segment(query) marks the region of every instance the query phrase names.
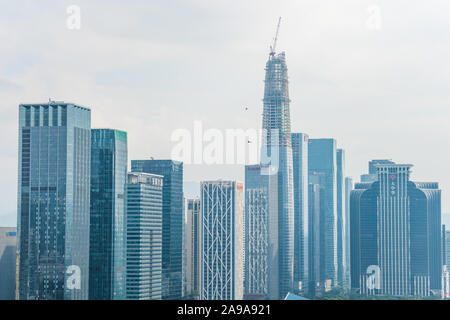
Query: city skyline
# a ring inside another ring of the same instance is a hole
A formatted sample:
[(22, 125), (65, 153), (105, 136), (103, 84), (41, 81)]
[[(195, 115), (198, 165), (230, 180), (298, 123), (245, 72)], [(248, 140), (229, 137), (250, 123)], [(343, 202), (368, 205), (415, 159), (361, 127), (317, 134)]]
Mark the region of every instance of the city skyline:
[[(331, 137), (339, 141), (338, 147), (346, 150), (346, 173), (356, 181), (370, 159), (392, 158), (398, 161), (415, 163), (413, 179), (438, 181), (443, 191), (443, 212), (449, 212), (449, 200), (445, 195), (450, 185), (450, 177), (443, 175), (450, 151), (437, 146), (448, 144), (450, 133), (446, 125), (449, 115), (446, 109), (447, 90), (443, 84), (448, 77), (447, 69), (439, 64), (449, 52), (445, 36), (431, 32), (440, 28), (447, 30), (449, 25), (442, 8), (408, 3), (379, 1), (383, 22), (379, 30), (370, 30), (366, 25), (370, 3), (351, 1), (343, 4), (283, 1), (279, 5), (262, 1), (260, 14), (247, 20), (251, 4), (225, 6), (225, 2), (208, 3), (199, 1), (181, 2), (185, 12), (173, 10), (163, 2), (148, 4), (135, 1), (126, 6), (114, 1), (108, 7), (108, 15), (100, 4), (80, 1), (82, 24), (80, 30), (67, 30), (66, 25), (68, 3), (55, 4), (48, 1), (24, 7), (5, 1), (0, 17), (3, 42), (0, 51), (5, 64), (0, 75), (0, 89), (5, 107), (1, 112), (2, 133), (12, 138), (2, 140), (0, 158), (6, 169), (0, 187), (5, 197), (14, 199), (17, 167), (17, 104), (30, 101), (44, 101), (48, 98), (78, 102), (92, 107), (93, 128), (109, 126), (129, 132), (130, 150), (129, 159), (156, 158), (170, 158), (170, 133), (177, 128), (191, 128), (195, 119), (202, 120), (206, 128), (258, 128), (261, 108), (263, 66), (277, 17), (283, 16), (278, 47), (288, 53), (291, 87), (291, 115), (294, 132), (305, 132), (312, 138)], [(244, 166), (203, 166), (185, 166), (186, 181), (200, 181), (219, 177), (243, 180)], [(0, 224), (14, 227), (17, 219), (15, 201), (10, 201), (0, 213)], [(181, 22), (163, 22), (154, 12), (177, 15)], [(137, 23), (126, 19), (119, 22), (123, 10), (137, 19)], [(45, 33), (47, 40), (37, 43), (34, 37)], [(182, 25), (191, 23), (192, 27), (182, 32)], [(93, 50), (79, 49), (95, 43)], [(425, 63), (431, 63), (429, 71), (422, 70)], [(158, 24), (158, 32), (152, 31), (152, 23)], [(450, 4), (439, 1), (446, 9)], [(155, 120), (148, 124), (146, 118)]]
[[(309, 112), (317, 112), (317, 105), (297, 105), (291, 99), (290, 52), (278, 43), (283, 27), (280, 16), (269, 48), (258, 54), (266, 57), (261, 99), (258, 105), (243, 102), (237, 111), (220, 100), (221, 94), (239, 84), (235, 81), (215, 92), (215, 103), (201, 92), (201, 82), (172, 88), (170, 104), (178, 104), (179, 96), (186, 95), (185, 104), (156, 110), (153, 105), (162, 102), (155, 93), (170, 89), (170, 85), (159, 83), (164, 89), (149, 86), (146, 108), (135, 123), (134, 103), (140, 100), (139, 94), (115, 111), (115, 100), (105, 118), (97, 118), (102, 130), (92, 121), (95, 99), (85, 104), (72, 103), (78, 99), (50, 97), (26, 104), (18, 103), (17, 176), (17, 233), (16, 258), (0, 266), (10, 272), (15, 264), (15, 300), (284, 300), (293, 298), (323, 300), (398, 299), (445, 299), (450, 297), (450, 275), (447, 263), (448, 228), (445, 201), (446, 166), (434, 177), (430, 172), (440, 167), (435, 163), (444, 160), (426, 149), (434, 144), (420, 139), (447, 138), (432, 132), (423, 114), (421, 126), (410, 121), (419, 114), (420, 100), (415, 99), (408, 112), (365, 105), (364, 118), (340, 105), (341, 99), (335, 99), (335, 113), (324, 110), (313, 118), (322, 122), (321, 133), (308, 131)], [(81, 33), (81, 4), (67, 6), (66, 30)], [(380, 4), (368, 9), (370, 18), (364, 26), (372, 32), (383, 33)], [(351, 89), (351, 107), (367, 90), (338, 81), (341, 90)], [(137, 90), (145, 81), (136, 86), (111, 85), (121, 96)], [(211, 68), (209, 83), (221, 83), (233, 70), (218, 74)], [(170, 53), (157, 75), (171, 78)], [(355, 162), (365, 157), (365, 167), (353, 176)], [(189, 101), (192, 93), (197, 93), (198, 107), (191, 109)], [(62, 82), (72, 77), (72, 72), (60, 70)], [(94, 96), (94, 86), (80, 92), (88, 97)], [(197, 67), (208, 65), (208, 60), (198, 56)], [(0, 226), (9, 219), (14, 215), (0, 214)], [(423, 91), (409, 90), (411, 98), (424, 95)], [(190, 6), (199, 8), (201, 0), (188, 0)], [(383, 156), (378, 143), (386, 150), (395, 149), (391, 154)], [(427, 99), (427, 112), (431, 114), (433, 100)], [(348, 139), (358, 140), (360, 145), (347, 146)], [(301, 112), (300, 118), (291, 117), (294, 108)], [(427, 138), (415, 136), (422, 130), (427, 130)], [(445, 154), (445, 144), (433, 149)], [(183, 77), (185, 70), (180, 69), (174, 77)], [(401, 95), (401, 90), (393, 85), (392, 90)], [(11, 231), (2, 231), (4, 237), (12, 235)], [(74, 94), (86, 84), (81, 81)], [(106, 99), (113, 99), (118, 93), (111, 93)], [(416, 163), (422, 157), (426, 167)], [(228, 116), (216, 119), (225, 110)], [(259, 126), (249, 125), (259, 118)], [(139, 145), (137, 154), (130, 150)], [(355, 135), (344, 136), (356, 129)]]

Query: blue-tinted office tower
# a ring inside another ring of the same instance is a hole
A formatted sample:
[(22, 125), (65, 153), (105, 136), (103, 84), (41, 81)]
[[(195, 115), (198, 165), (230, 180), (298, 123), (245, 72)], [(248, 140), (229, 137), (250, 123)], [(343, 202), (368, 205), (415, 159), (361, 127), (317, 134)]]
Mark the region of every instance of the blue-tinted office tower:
[(301, 133), (293, 133), (292, 137), (294, 189), (294, 223), (295, 227), (294, 234), (294, 250), (295, 254), (294, 269), (294, 290), (308, 290), (308, 272), (309, 264), (308, 260), (309, 252), (309, 230), (308, 207), (308, 149), (309, 139), (308, 135)]
[(90, 171), (90, 109), (70, 103), (51, 102), (40, 104), (23, 104), (19, 106), (19, 151), (18, 204), (18, 295), (19, 299), (88, 299), (89, 269)]
[(125, 299), (126, 237), (125, 230), (125, 188), (127, 173), (127, 133), (122, 131), (109, 129), (92, 129), (91, 134), (91, 183), (90, 226), (89, 279), (89, 300), (102, 300)]
[(376, 166), (378, 165), (387, 164), (394, 164), (396, 163), (391, 160), (387, 159), (375, 159), (377, 160), (373, 160), (369, 161), (368, 168), (368, 174), (362, 174), (361, 177), (361, 183), (369, 183), (377, 181), (378, 178)]
[(17, 232), (16, 228), (10, 227), (0, 227), (0, 300), (15, 300), (16, 276), (16, 246), (17, 238), (16, 236)]
[(133, 300), (160, 300), (162, 297), (162, 227), (163, 193), (163, 177), (158, 175), (132, 172), (128, 174), (126, 190), (126, 205), (127, 209), (126, 220), (126, 241), (127, 245), (126, 254), (126, 299)]
[(321, 255), (321, 197), (321, 193), (323, 196), (323, 190), (318, 182), (320, 176), (313, 176), (308, 186), (308, 198), (309, 232), (309, 255), (308, 260), (309, 264), (308, 269), (308, 280), (307, 287), (310, 294), (316, 295), (316, 290), (320, 291), (320, 284), (323, 278), (323, 255)]
[(309, 179), (310, 183), (318, 185), (320, 196), (320, 242), (314, 244), (320, 245), (321, 267), (320, 282), (331, 281), (333, 286), (337, 284), (338, 267), (337, 254), (338, 241), (337, 226), (337, 162), (336, 141), (333, 139), (309, 139), (308, 159)]
[(294, 271), (294, 199), (293, 170), (292, 147), (288, 83), (288, 78), (286, 60), (284, 52), (277, 54), (272, 51), (266, 65), (265, 86), (263, 104), (263, 119), (262, 126), (263, 130), (261, 156), (261, 164), (265, 166), (271, 165), (277, 167), (278, 181), (278, 212), (279, 218), (278, 222), (279, 228), (279, 257), (280, 299), (293, 289)]
[(245, 167), (245, 235), (244, 296), (245, 299), (279, 299), (279, 278), (278, 219), (278, 190), (277, 179), (278, 175), (266, 175), (261, 173), (264, 168), (259, 165), (251, 165)]
[(346, 264), (347, 248), (346, 242), (347, 238), (346, 231), (346, 226), (348, 222), (346, 218), (345, 197), (345, 151), (341, 149), (337, 149), (336, 158), (337, 169), (336, 184), (337, 196), (336, 200), (337, 210), (337, 261), (338, 285), (344, 287), (346, 286), (347, 273), (348, 269)]
[(414, 182), (409, 179), (412, 165), (402, 164), (379, 164), (377, 168), (377, 181), (370, 183), (357, 183), (351, 194), (351, 287), (365, 295), (426, 296), (434, 294), (441, 294), (442, 284), (441, 217), (441, 193), (437, 183)]
[(351, 273), (350, 265), (351, 267), (350, 258), (350, 200), (351, 192), (353, 189), (353, 179), (349, 177), (345, 177), (345, 218), (346, 222), (345, 226), (345, 244), (346, 248), (345, 263), (346, 267), (345, 274), (346, 277), (344, 287), (347, 288), (351, 288), (350, 275), (351, 277), (350, 271)]
[(200, 219), (201, 203), (200, 199), (187, 199), (186, 224), (186, 230), (185, 239), (186, 245), (185, 254), (186, 266), (185, 271), (186, 287), (185, 296), (198, 297), (200, 292), (200, 227), (201, 223)]
[(132, 160), (131, 164), (133, 172), (141, 172), (160, 175), (164, 176), (163, 187), (163, 217), (162, 221), (163, 231), (162, 256), (162, 284), (163, 288), (162, 299), (170, 299), (172, 300), (181, 299), (182, 295), (182, 264), (183, 254), (182, 250), (183, 232), (183, 163), (170, 160)]

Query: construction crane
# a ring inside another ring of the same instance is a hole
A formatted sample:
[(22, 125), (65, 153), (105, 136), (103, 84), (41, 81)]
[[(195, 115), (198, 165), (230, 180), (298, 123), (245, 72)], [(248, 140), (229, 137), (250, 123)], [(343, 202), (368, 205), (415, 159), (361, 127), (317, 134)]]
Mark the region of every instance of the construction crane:
[(275, 51), (278, 37), (280, 25), (281, 23), (281, 17), (279, 17), (277, 28), (275, 36), (273, 40), (273, 44), (270, 47), (270, 57), (272, 57), (272, 59), (275, 55)]

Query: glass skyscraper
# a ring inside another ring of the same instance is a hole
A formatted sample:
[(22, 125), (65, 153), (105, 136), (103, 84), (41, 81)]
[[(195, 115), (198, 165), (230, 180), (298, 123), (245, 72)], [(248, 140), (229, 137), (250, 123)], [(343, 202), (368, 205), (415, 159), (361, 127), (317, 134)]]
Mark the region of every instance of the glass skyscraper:
[(309, 139), (308, 135), (301, 133), (293, 133), (292, 137), (294, 188), (294, 206), (295, 218), (294, 216), (295, 225), (294, 238), (295, 242), (294, 246), (295, 252), (294, 271), (295, 289), (301, 291), (308, 290), (308, 272), (309, 264), (308, 260), (309, 252), (309, 235), (308, 206), (308, 149)]
[(16, 235), (17, 231), (16, 228), (10, 227), (0, 227), (0, 300), (15, 300), (16, 274), (16, 243), (17, 239)]
[(349, 222), (346, 219), (345, 196), (345, 151), (341, 149), (337, 149), (336, 159), (337, 169), (336, 184), (337, 196), (336, 200), (337, 210), (337, 267), (338, 267), (337, 271), (338, 275), (337, 284), (345, 288), (346, 284), (347, 274), (348, 269), (346, 263), (347, 247), (346, 242), (347, 238), (346, 231), (346, 226)]
[(379, 294), (401, 296), (427, 296), (435, 294), (441, 295), (442, 283), (441, 218), (441, 193), (436, 183), (413, 182), (409, 179), (412, 165), (398, 164), (381, 164), (376, 166), (378, 176), (377, 181), (370, 183), (358, 183), (351, 194), (351, 274), (352, 288), (366, 295)]
[(321, 263), (323, 266), (323, 257), (321, 254), (321, 203), (320, 198), (323, 193), (323, 189), (321, 189), (319, 184), (314, 181), (311, 181), (308, 186), (308, 208), (309, 230), (309, 246), (308, 269), (308, 278), (307, 289), (312, 296), (320, 293), (323, 270)]
[(278, 194), (279, 258), (279, 267), (280, 291), (279, 298), (283, 298), (289, 292), (293, 290), (294, 270), (294, 197), (293, 174), (292, 142), (291, 138), (290, 103), (288, 85), (288, 77), (285, 53), (276, 54), (272, 51), (266, 65), (265, 84), (263, 104), (263, 118), (262, 125), (263, 131), (261, 155), (261, 164), (264, 166), (271, 166), (276, 167), (278, 176)]
[(177, 300), (182, 298), (182, 272), (183, 250), (182, 248), (183, 236), (183, 163), (170, 160), (132, 160), (131, 165), (131, 172), (141, 172), (160, 175), (164, 177), (163, 190), (163, 217), (162, 221), (163, 231), (162, 256), (162, 284), (163, 288), (162, 299)]
[(345, 282), (345, 288), (351, 288), (351, 283), (350, 276), (351, 278), (350, 259), (350, 200), (351, 192), (353, 189), (353, 179), (349, 177), (345, 177), (345, 217), (346, 221), (345, 228), (345, 232), (346, 236), (345, 243), (346, 248), (345, 263), (346, 268), (345, 273), (346, 277)]
[(278, 188), (277, 179), (278, 175), (267, 175), (260, 173), (265, 169), (259, 165), (250, 165), (245, 168), (245, 253), (244, 299), (279, 299), (279, 273), (278, 222)]
[(160, 300), (162, 297), (162, 236), (163, 192), (163, 177), (158, 175), (132, 172), (128, 174), (126, 189), (126, 277), (126, 298), (130, 300)]
[(200, 217), (201, 203), (200, 199), (187, 199), (187, 207), (186, 244), (186, 294), (190, 297), (198, 297), (200, 292), (200, 226)]
[(220, 181), (207, 181), (201, 183), (201, 248), (200, 252), (201, 258), (201, 285), (200, 300), (238, 300), (243, 299), (245, 249), (244, 244), (244, 213), (243, 184), (233, 181)]
[[(320, 245), (320, 282), (331, 281), (332, 285), (337, 285), (337, 256), (337, 244), (338, 240), (337, 227), (337, 162), (336, 141), (333, 139), (310, 139), (308, 153), (309, 182), (318, 185), (320, 192), (320, 243), (314, 242), (316, 246)], [(313, 229), (317, 229), (313, 225)]]
[(18, 293), (19, 299), (40, 299), (44, 300), (57, 299), (88, 299), (89, 269), (90, 171), (91, 150), (90, 145), (90, 109), (69, 103), (51, 101), (43, 104), (23, 104), (19, 106), (19, 164), (18, 187), (18, 275), (19, 283)]
[(378, 160), (373, 160), (369, 161), (368, 168), (368, 174), (362, 174), (360, 178), (361, 178), (361, 183), (369, 183), (377, 181), (378, 178), (376, 166), (382, 164), (395, 164), (394, 162), (388, 159), (376, 159)]
[(109, 129), (92, 129), (91, 134), (91, 188), (90, 221), (89, 284), (89, 300), (102, 300), (125, 299), (126, 295), (125, 289), (126, 267), (125, 188), (127, 173), (127, 133), (122, 131)]

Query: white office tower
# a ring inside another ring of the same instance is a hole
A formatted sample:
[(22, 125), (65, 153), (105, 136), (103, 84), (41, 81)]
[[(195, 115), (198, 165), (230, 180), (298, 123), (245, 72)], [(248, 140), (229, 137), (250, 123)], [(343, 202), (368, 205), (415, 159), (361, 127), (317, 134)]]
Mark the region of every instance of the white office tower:
[(200, 300), (238, 300), (243, 299), (244, 267), (245, 256), (244, 247), (244, 229), (243, 184), (235, 181), (220, 181), (206, 181), (201, 183), (201, 222), (200, 235), (201, 239), (200, 260), (201, 281)]
[(245, 265), (244, 298), (251, 300), (270, 299), (274, 300), (279, 299), (279, 254), (278, 241), (279, 237), (278, 230), (278, 175), (275, 174), (271, 175), (264, 174), (264, 170), (269, 169), (259, 165), (251, 165), (246, 166), (245, 177), (245, 245), (246, 249), (245, 260)]

